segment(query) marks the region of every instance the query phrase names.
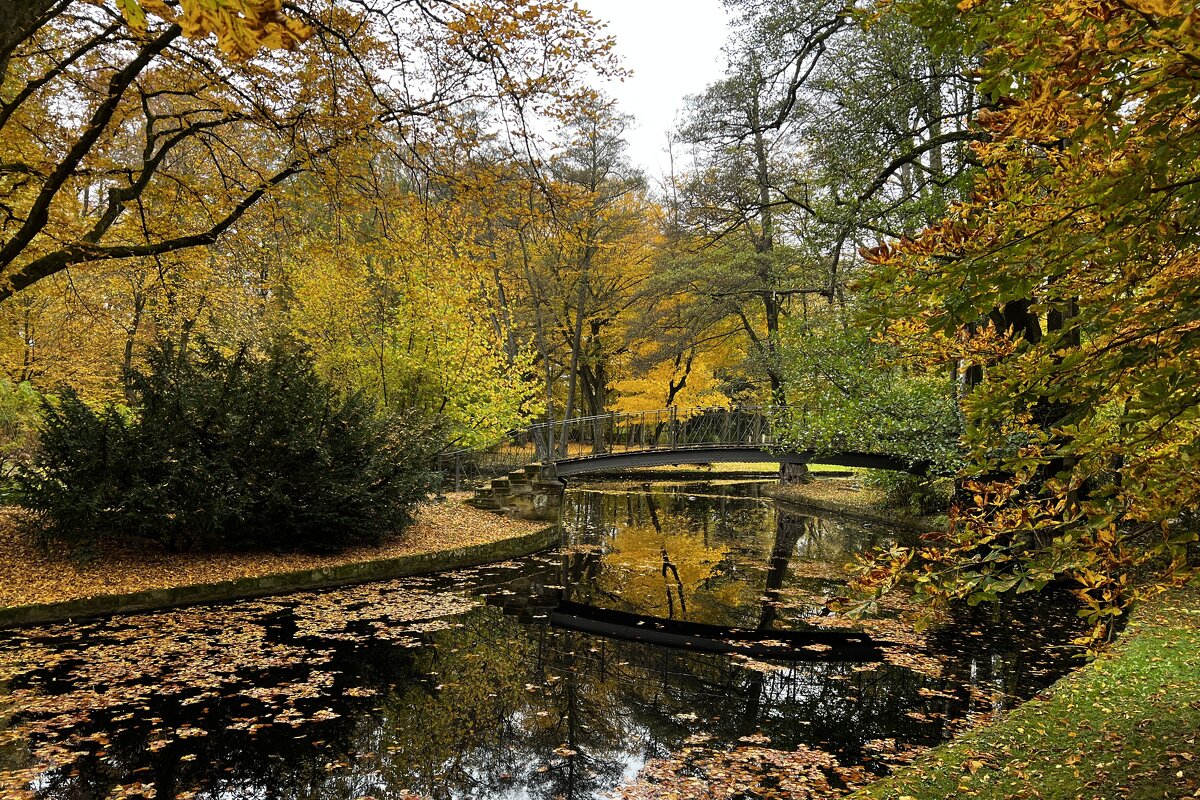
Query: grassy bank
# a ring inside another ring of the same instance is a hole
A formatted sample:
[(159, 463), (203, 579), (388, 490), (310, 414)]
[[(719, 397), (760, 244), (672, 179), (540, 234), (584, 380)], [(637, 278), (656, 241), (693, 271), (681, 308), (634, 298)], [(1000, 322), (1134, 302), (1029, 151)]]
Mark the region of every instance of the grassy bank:
[[(980, 800), (1150, 800), (1200, 797), (1200, 581), (1191, 586), (1174, 590), (1138, 607), (1114, 648), (1061, 681), (1048, 692), (926, 754), (891, 777), (852, 795), (855, 800), (941, 800), (945, 798), (976, 798)], [(945, 520), (905, 517), (888, 508), (880, 491), (862, 487), (853, 479), (823, 479), (807, 485), (779, 486), (770, 492), (777, 499), (801, 505), (890, 520), (926, 530)]]
[(510, 519), (468, 507), (456, 497), (444, 502), (430, 502), (419, 507), (416, 523), (401, 534), (376, 547), (360, 546), (332, 554), (296, 553), (170, 553), (150, 545), (134, 546), (111, 541), (102, 543), (86, 561), (63, 549), (44, 549), (20, 530), (20, 511), (11, 508), (0, 514), (0, 609), (71, 601), (298, 573), (303, 571), (326, 570), (362, 563), (424, 555), (442, 551), (488, 545), (543, 530), (546, 524)]
[(931, 800), (944, 798), (1080, 800), (1142, 800), (1200, 797), (1200, 587), (1194, 586), (1169, 592), (1135, 610), (1129, 625), (1113, 649), (1056, 684), (1045, 696), (1029, 701), (1001, 718), (967, 732), (961, 739), (923, 755), (918, 761), (853, 796), (857, 800)]

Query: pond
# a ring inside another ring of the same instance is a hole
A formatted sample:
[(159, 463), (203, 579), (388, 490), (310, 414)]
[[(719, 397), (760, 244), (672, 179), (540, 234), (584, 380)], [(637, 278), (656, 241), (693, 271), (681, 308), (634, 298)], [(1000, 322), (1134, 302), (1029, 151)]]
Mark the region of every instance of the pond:
[(561, 548), (537, 556), (456, 573), (267, 599), (0, 632), (0, 798), (545, 798), (656, 797), (669, 787), (688, 797), (833, 797), (958, 732), (973, 721), (1034, 695), (1078, 663), (1068, 643), (1078, 633), (1071, 599), (1044, 595), (1024, 608), (968, 609), (919, 635), (902, 620), (903, 599), (893, 601), (856, 629), (825, 611), (824, 601), (845, 591), (843, 566), (854, 554), (910, 536), (881, 524), (783, 510), (759, 494), (762, 483), (596, 484), (566, 493)]

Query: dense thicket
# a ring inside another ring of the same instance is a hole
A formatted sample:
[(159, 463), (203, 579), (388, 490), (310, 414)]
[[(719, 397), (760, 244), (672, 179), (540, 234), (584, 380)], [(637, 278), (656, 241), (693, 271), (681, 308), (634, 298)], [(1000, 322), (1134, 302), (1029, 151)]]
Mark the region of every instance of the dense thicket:
[(203, 343), (189, 351), (165, 342), (150, 352), (147, 368), (130, 376), (136, 402), (131, 409), (110, 403), (99, 410), (85, 403), (73, 389), (65, 386), (57, 400), (47, 400), (39, 454), (20, 475), (20, 502), (37, 513), (47, 533), (86, 546), (100, 533), (153, 541), (175, 550), (226, 548), (331, 548), (358, 542), (375, 542), (410, 523), (414, 504), (424, 498), (434, 482), (427, 465), (440, 442), (433, 430), (398, 415), (378, 415), (372, 402), (359, 393), (341, 397), (314, 373), (309, 357), (284, 343), (276, 343), (260, 354), (245, 345), (229, 355)]

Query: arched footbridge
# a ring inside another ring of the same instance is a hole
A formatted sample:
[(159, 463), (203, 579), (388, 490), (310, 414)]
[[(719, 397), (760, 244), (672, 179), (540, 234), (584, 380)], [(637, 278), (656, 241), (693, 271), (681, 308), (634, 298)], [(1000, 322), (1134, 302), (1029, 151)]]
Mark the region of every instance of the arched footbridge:
[(556, 481), (564, 477), (642, 467), (723, 462), (838, 465), (924, 473), (929, 465), (896, 455), (902, 448), (883, 443), (869, 449), (827, 447), (815, 450), (793, 445), (798, 427), (785, 408), (770, 406), (745, 407), (673, 408), (652, 411), (608, 414), (539, 423), (511, 432), (492, 445), (440, 454), (438, 465), (447, 488), (479, 487), (491, 480), (492, 487), (504, 491), (506, 481), (516, 488), (527, 482)]

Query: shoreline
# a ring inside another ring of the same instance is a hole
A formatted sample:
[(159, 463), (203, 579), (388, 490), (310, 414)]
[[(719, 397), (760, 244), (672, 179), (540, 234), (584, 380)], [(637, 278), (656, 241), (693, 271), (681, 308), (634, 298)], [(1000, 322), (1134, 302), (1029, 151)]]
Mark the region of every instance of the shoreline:
[[(815, 483), (790, 485), (776, 484), (765, 488), (762, 494), (778, 503), (801, 510), (808, 509), (836, 513), (863, 521), (887, 524), (902, 527), (916, 533), (926, 533), (938, 529), (938, 522), (932, 518), (918, 518), (896, 513), (869, 499), (873, 497), (872, 493), (864, 489), (838, 491), (843, 497), (830, 496), (826, 493), (819, 493), (812, 488), (823, 484), (827, 487), (839, 487), (835, 482), (845, 480), (839, 476), (831, 480), (818, 479)], [(854, 502), (853, 498), (858, 498), (861, 502)]]
[[(170, 554), (148, 551), (144, 555), (157, 574), (142, 587), (137, 585), (138, 552), (125, 551), (93, 563), (80, 564), (66, 556), (39, 554), (36, 562), (12, 545), (17, 538), (10, 533), (7, 550), (0, 546), (0, 560), (9, 572), (57, 570), (35, 587), (37, 599), (0, 605), (0, 629), (263, 597), (449, 571), (527, 556), (559, 544), (560, 535), (556, 525), (533, 525), (480, 512), (459, 503), (429, 513), (398, 540), (379, 547), (357, 547), (336, 555), (314, 556), (291, 554)], [(119, 581), (97, 580), (96, 573), (123, 572)]]
[(1188, 586), (1173, 589), (1132, 609), (1129, 624), (1109, 650), (1063, 677), (1041, 694), (931, 750), (887, 776), (849, 795), (847, 800), (904, 800), (908, 798), (972, 798), (988, 800), (1028, 797), (1098, 800), (1151, 800), (1159, 798), (1200, 796), (1200, 758), (1195, 757), (1200, 721), (1200, 613), (1200, 580)]

